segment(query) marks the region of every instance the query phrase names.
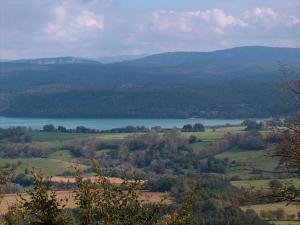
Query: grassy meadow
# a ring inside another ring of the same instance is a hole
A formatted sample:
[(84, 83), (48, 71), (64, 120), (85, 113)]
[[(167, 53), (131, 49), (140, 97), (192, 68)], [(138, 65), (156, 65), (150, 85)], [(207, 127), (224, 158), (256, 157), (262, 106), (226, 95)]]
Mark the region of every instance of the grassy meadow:
[(5, 167), (8, 163), (14, 165), (16, 174), (23, 173), (26, 169), (40, 171), (43, 175), (48, 176), (61, 175), (62, 173), (63, 172), (68, 171), (72, 172), (74, 171), (74, 167), (78, 167), (79, 169), (83, 170), (88, 168), (88, 166), (74, 162), (70, 162), (71, 160), (62, 159), (58, 159), (58, 156), (56, 159), (52, 158), (27, 158), (5, 159), (0, 159), (0, 167)]
[(32, 140), (38, 142), (49, 142), (66, 141), (74, 139), (91, 138), (95, 137), (102, 140), (121, 140), (125, 138), (125, 137), (129, 135), (125, 133), (119, 133), (105, 134), (107, 133), (99, 134), (93, 134), (73, 133), (69, 133), (49, 132), (45, 132), (38, 131), (34, 132), (31, 132)]

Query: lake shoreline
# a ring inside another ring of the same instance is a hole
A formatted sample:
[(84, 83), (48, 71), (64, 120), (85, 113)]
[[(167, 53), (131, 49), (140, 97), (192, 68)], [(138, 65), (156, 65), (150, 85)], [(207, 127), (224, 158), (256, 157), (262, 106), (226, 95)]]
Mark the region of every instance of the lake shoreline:
[[(244, 120), (249, 118), (223, 119), (210, 119), (200, 118), (178, 119), (168, 118), (170, 119), (144, 119), (120, 118), (116, 119), (106, 118), (97, 119), (93, 118), (76, 118), (78, 119), (72, 118), (23, 118), (1, 117), (0, 115), (0, 127), (4, 128), (11, 127), (21, 126), (22, 127), (29, 127), (36, 130), (41, 129), (44, 125), (51, 124), (55, 126), (63, 126), (69, 129), (73, 129), (78, 126), (82, 126), (93, 129), (102, 130), (106, 130), (131, 126), (137, 127), (138, 126), (143, 126), (149, 128), (157, 126), (164, 128), (181, 128), (183, 125), (190, 124), (200, 123), (208, 127), (215, 126), (236, 125), (240, 125)], [(261, 118), (252, 118), (255, 120), (261, 121)]]

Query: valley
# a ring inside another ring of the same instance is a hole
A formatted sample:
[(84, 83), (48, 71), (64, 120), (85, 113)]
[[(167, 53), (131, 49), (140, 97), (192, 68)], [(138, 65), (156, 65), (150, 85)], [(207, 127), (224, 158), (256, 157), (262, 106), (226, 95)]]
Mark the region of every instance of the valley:
[[(238, 125), (234, 126), (226, 126), (206, 127), (204, 131), (198, 132), (184, 132), (177, 129), (164, 129), (159, 132), (153, 131), (130, 133), (64, 133), (57, 131), (50, 132), (33, 130), (24, 131), (31, 137), (31, 142), (25, 143), (14, 143), (8, 139), (3, 139), (0, 144), (0, 154), (2, 154), (0, 161), (1, 168), (15, 171), (15, 176), (9, 186), (4, 190), (8, 193), (21, 193), (31, 188), (30, 171), (40, 172), (49, 179), (57, 193), (58, 198), (69, 196), (67, 208), (77, 207), (71, 194), (74, 187), (75, 168), (79, 169), (84, 177), (90, 177), (95, 175), (95, 171), (91, 165), (91, 160), (96, 158), (100, 162), (102, 174), (108, 177), (111, 183), (119, 186), (123, 181), (119, 178), (125, 176), (130, 179), (135, 178), (145, 180), (144, 192), (153, 195), (147, 201), (158, 201), (150, 199), (162, 199), (163, 193), (167, 193), (172, 198), (178, 198), (176, 189), (180, 187), (179, 180), (185, 176), (189, 177), (193, 173), (201, 173), (204, 180), (219, 179), (226, 183), (229, 190), (241, 193), (253, 189), (259, 191), (268, 190), (270, 184), (273, 180), (291, 185), (299, 186), (300, 178), (296, 177), (285, 178), (286, 174), (281, 172), (280, 157), (274, 155), (275, 145), (267, 139), (272, 132), (270, 130), (246, 131), (246, 126)], [(262, 206), (264, 200), (259, 204), (254, 200), (246, 204), (239, 200), (243, 210), (253, 209), (259, 217), (262, 210), (275, 210), (279, 208), (285, 210), (287, 214), (292, 214), (295, 221), (297, 217), (297, 207), (285, 206), (285, 203), (272, 202)], [(7, 206), (14, 203), (18, 197), (14, 194), (5, 194), (1, 206), (2, 213), (7, 211)], [(281, 224), (288, 217), (283, 217), (275, 224)], [(234, 139), (238, 137), (243, 138), (241, 144)], [(165, 146), (160, 151), (158, 142)], [(175, 151), (178, 153), (169, 155), (169, 151)], [(152, 151), (157, 151), (158, 156), (153, 155)], [(269, 220), (268, 218), (260, 217), (264, 220)], [(243, 142), (247, 143), (245, 149)], [(271, 217), (274, 222), (276, 217)], [(123, 161), (124, 157), (129, 159)], [(169, 158), (165, 158), (167, 154)], [(297, 224), (296, 220), (293, 224)]]

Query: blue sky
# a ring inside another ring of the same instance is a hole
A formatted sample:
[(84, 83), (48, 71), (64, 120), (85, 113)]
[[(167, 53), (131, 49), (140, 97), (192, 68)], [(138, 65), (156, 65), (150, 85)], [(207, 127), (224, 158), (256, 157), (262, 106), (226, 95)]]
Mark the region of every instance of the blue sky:
[(207, 51), (248, 45), (257, 45), (291, 47), (300, 47), (300, 0), (294, 0), (201, 0), (21, 0), (0, 0), (0, 12), (1, 16), (0, 31), (0, 58), (6, 59), (62, 56), (95, 57), (131, 54), (150, 54), (169, 51)]

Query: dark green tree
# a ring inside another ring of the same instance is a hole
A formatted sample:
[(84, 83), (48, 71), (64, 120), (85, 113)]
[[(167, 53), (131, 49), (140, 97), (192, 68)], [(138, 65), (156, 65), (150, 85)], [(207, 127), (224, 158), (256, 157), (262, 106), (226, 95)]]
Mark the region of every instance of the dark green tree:
[(52, 132), (56, 130), (55, 126), (52, 124), (48, 124), (43, 126), (43, 131), (48, 132)]

